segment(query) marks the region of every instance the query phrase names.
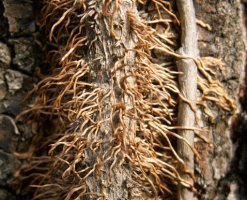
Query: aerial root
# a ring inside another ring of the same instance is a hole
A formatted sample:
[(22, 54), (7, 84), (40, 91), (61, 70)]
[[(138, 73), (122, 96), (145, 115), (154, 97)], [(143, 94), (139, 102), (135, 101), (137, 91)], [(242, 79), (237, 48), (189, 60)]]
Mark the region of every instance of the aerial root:
[[(141, 197), (145, 192), (149, 199), (155, 199), (174, 195), (174, 186), (179, 183), (194, 190), (193, 186), (181, 178), (177, 168), (179, 162), (186, 166), (182, 159), (177, 155), (175, 140), (182, 140), (189, 145), (188, 141), (177, 134), (177, 129), (191, 129), (198, 133), (198, 137), (209, 143), (208, 139), (199, 134), (206, 130), (195, 127), (176, 127), (177, 117), (178, 98), (182, 98), (192, 109), (196, 113), (197, 107), (184, 98), (183, 93), (178, 88), (177, 78), (179, 74), (173, 60), (186, 58), (195, 60), (200, 73), (198, 77), (198, 88), (201, 93), (198, 99), (197, 104), (202, 106), (211, 119), (215, 116), (211, 114), (208, 104), (209, 101), (230, 112), (234, 109), (234, 104), (217, 80), (217, 69), (223, 70), (221, 63), (217, 60), (209, 58), (195, 58), (185, 55), (180, 55), (175, 51), (178, 47), (178, 37), (170, 30), (180, 23), (174, 12), (172, 3), (162, 0), (151, 0), (152, 10), (146, 10), (146, 0), (136, 2), (140, 8), (139, 12), (145, 13), (142, 18), (135, 12), (128, 10), (127, 17), (129, 21), (130, 33), (135, 37), (136, 45), (132, 48), (126, 47), (118, 36), (113, 22), (118, 16), (119, 11), (124, 0), (112, 1), (104, 1), (44, 0), (42, 28), (46, 31), (49, 46), (54, 48), (48, 55), (48, 59), (54, 68), (52, 74), (39, 82), (30, 94), (35, 96), (32, 107), (22, 113), (18, 119), (28, 117), (33, 123), (40, 119), (37, 134), (41, 134), (42, 125), (49, 122), (56, 122), (56, 129), (48, 131), (43, 137), (46, 147), (35, 149), (30, 160), (30, 165), (22, 170), (23, 178), (30, 180), (30, 184), (34, 189), (34, 199), (52, 198), (57, 199), (79, 199), (84, 196), (103, 198), (105, 194), (89, 190), (87, 180), (93, 176), (103, 177), (103, 167), (108, 166), (109, 176), (113, 177), (115, 168), (126, 170), (127, 165), (132, 174), (129, 178), (136, 187)], [(109, 29), (108, 35), (115, 43), (119, 43), (124, 53), (116, 60), (108, 74), (111, 79), (106, 82), (99, 83), (99, 71), (106, 70), (100, 67), (104, 61), (101, 56), (94, 55), (98, 49), (97, 45), (102, 43), (98, 26), (100, 13), (105, 20)], [(134, 63), (130, 64), (126, 61), (133, 52), (134, 58)], [(103, 7), (101, 11), (94, 9), (99, 5)], [(195, 155), (199, 156), (195, 148), (191, 147)], [(45, 154), (40, 156), (41, 149)]]

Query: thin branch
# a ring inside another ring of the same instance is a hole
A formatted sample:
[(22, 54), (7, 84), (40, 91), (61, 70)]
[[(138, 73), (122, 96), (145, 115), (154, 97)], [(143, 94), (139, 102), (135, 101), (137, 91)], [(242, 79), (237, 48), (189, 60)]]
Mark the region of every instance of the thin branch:
[[(177, 4), (180, 16), (182, 33), (181, 38), (181, 46), (180, 53), (183, 55), (187, 55), (193, 57), (198, 57), (198, 47), (197, 40), (196, 23), (195, 12), (192, 0), (177, 0)], [(190, 104), (195, 105), (196, 98), (197, 82), (197, 67), (195, 63), (192, 59), (182, 59), (177, 61), (178, 70), (183, 73), (179, 77), (179, 84), (180, 90), (182, 94), (190, 103)], [(191, 148), (182, 140), (178, 140), (178, 153), (180, 157), (184, 160), (185, 164), (180, 166), (180, 173), (183, 179), (189, 182), (192, 187), (193, 183), (194, 159), (194, 154)], [(178, 125), (182, 127), (195, 127), (195, 114), (188, 103), (181, 99), (180, 98), (179, 106)], [(178, 200), (193, 200), (193, 192), (191, 188), (187, 188), (179, 184), (178, 187)], [(179, 130), (179, 134), (186, 140), (187, 140), (192, 148), (194, 145), (194, 130)]]

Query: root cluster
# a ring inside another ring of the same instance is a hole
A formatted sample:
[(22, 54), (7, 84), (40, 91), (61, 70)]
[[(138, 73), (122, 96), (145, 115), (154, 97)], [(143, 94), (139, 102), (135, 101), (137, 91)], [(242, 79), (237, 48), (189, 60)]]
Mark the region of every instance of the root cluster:
[[(193, 189), (191, 185), (181, 178), (177, 170), (178, 163), (185, 163), (176, 153), (176, 140), (187, 141), (178, 135), (176, 130), (180, 128), (196, 128), (194, 127), (176, 127), (178, 98), (183, 98), (183, 92), (178, 89), (178, 75), (175, 60), (187, 57), (179, 55), (176, 51), (179, 47), (179, 34), (180, 22), (175, 12), (173, 3), (162, 0), (114, 0), (44, 0), (42, 27), (47, 36), (47, 46), (51, 49), (48, 53), (48, 60), (54, 69), (52, 73), (37, 84), (32, 92), (35, 98), (32, 107), (25, 111), (20, 118), (25, 117), (39, 124), (36, 131), (37, 136), (41, 136), (43, 145), (36, 146), (30, 154), (29, 165), (22, 169), (22, 179), (28, 181), (34, 192), (33, 199), (132, 199), (162, 199), (174, 196), (175, 186), (178, 182)], [(216, 69), (222, 70), (222, 65), (218, 60), (210, 58), (193, 58), (197, 64), (199, 72), (198, 79), (198, 105), (202, 105), (205, 111), (213, 121), (213, 117), (208, 106), (209, 101), (230, 112), (234, 109), (234, 104), (217, 79)], [(54, 126), (45, 132), (42, 127), (48, 126), (48, 122)]]

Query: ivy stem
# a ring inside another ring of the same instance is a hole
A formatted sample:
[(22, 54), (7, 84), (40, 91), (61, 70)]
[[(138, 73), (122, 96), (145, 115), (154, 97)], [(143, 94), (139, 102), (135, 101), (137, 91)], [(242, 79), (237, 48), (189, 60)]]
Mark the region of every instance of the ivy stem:
[[(179, 76), (179, 86), (182, 96), (188, 100), (188, 102), (184, 101), (181, 97), (179, 101), (178, 116), (178, 125), (182, 127), (195, 127), (195, 114), (191, 107), (196, 105), (197, 78), (197, 67), (195, 62), (191, 59), (185, 58), (187, 59), (179, 59), (177, 62), (178, 71), (183, 73)], [(187, 55), (193, 57), (197, 57), (199, 53), (197, 39), (196, 19), (194, 6), (192, 0), (176, 0), (180, 17), (182, 34), (181, 32), (181, 47), (179, 53), (183, 55)], [(193, 177), (194, 169), (194, 154), (188, 144), (181, 140), (179, 140), (177, 146), (178, 153), (180, 157), (184, 160), (184, 163), (180, 165), (179, 170), (182, 177), (186, 182), (190, 183), (191, 188), (184, 187), (182, 184), (178, 184), (178, 200), (193, 200), (194, 195), (192, 190), (194, 183)], [(182, 129), (178, 131), (181, 136), (186, 139), (193, 148), (194, 146), (194, 130)], [(187, 103), (190, 102), (190, 105)]]

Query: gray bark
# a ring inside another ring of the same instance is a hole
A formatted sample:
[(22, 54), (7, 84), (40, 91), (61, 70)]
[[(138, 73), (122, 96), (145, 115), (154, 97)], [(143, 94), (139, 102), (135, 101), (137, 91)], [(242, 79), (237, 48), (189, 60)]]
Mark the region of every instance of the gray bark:
[(14, 156), (14, 152), (23, 152), (27, 151), (29, 142), (32, 136), (31, 129), (28, 124), (16, 124), (15, 118), (23, 109), (24, 104), (23, 100), (26, 95), (32, 88), (32, 84), (35, 79), (34, 72), (35, 68), (39, 68), (40, 60), (40, 51), (35, 44), (34, 36), (37, 31), (35, 23), (35, 6), (33, 1), (23, 0), (19, 1), (11, 0), (1, 0), (0, 3), (0, 199), (3, 200), (8, 199), (12, 200), (17, 199), (16, 188), (13, 183), (13, 178), (18, 169), (22, 166), (23, 162)]
[(195, 1), (197, 18), (211, 25), (213, 31), (207, 31), (199, 26), (199, 46), (201, 56), (213, 56), (222, 59), (226, 70), (220, 76), (220, 80), (224, 85), (231, 96), (237, 100), (237, 109), (235, 115), (231, 118), (227, 113), (217, 110), (214, 106), (210, 107), (214, 110), (215, 119), (215, 123), (211, 125), (208, 121), (208, 119), (203, 116), (201, 121), (203, 121), (202, 128), (209, 125), (210, 129), (209, 133), (201, 133), (210, 138), (213, 145), (213, 149), (198, 141), (195, 145), (198, 149), (202, 159), (198, 161), (195, 168), (196, 172), (197, 182), (200, 186), (198, 199), (243, 199), (247, 197), (239, 195), (240, 190), (243, 190), (242, 181), (239, 181), (239, 174), (235, 171), (239, 167), (234, 164), (234, 159), (239, 159), (239, 155), (235, 150), (239, 144), (233, 142), (231, 139), (235, 134), (236, 129), (231, 128), (235, 122), (235, 120), (243, 111), (243, 107), (240, 105), (238, 100), (244, 91), (242, 87), (245, 83), (243, 82), (245, 74), (244, 72), (245, 60), (245, 50), (244, 25), (242, 20), (243, 8), (239, 0), (232, 1)]
[[(102, 129), (96, 138), (91, 138), (95, 141), (103, 140), (103, 150), (96, 154), (89, 151), (85, 159), (88, 160), (95, 160), (99, 157), (101, 158), (110, 156), (111, 153), (116, 145), (114, 141), (116, 136), (112, 129), (112, 124), (117, 127), (122, 119), (126, 125), (124, 132), (125, 131), (130, 134), (135, 128), (135, 121), (128, 118), (121, 119), (121, 113), (117, 112), (111, 120), (110, 115), (112, 111), (112, 99), (116, 100), (115, 105), (121, 104), (121, 102), (128, 102), (128, 106), (121, 111), (124, 112), (124, 109), (131, 109), (131, 98), (124, 94), (120, 88), (122, 78), (130, 73), (130, 67), (135, 61), (135, 52), (131, 51), (125, 54), (125, 48), (131, 49), (135, 47), (135, 42), (130, 30), (129, 24), (127, 20), (127, 11), (130, 10), (137, 12), (135, 4), (127, 0), (120, 3), (118, 8), (119, 15), (113, 16), (113, 21), (112, 23), (117, 25), (122, 24), (114, 30), (117, 37), (123, 38), (123, 43), (113, 47), (113, 45), (117, 43), (113, 35), (106, 37), (111, 31), (110, 23), (111, 24), (110, 18), (104, 18), (102, 14), (102, 2), (98, 0), (96, 12), (98, 12), (98, 16), (95, 21), (97, 25), (93, 28), (102, 34), (98, 35), (91, 35), (96, 33), (95, 31), (88, 31), (88, 37), (97, 38), (97, 39), (91, 50), (88, 54), (88, 60), (90, 61), (98, 60), (97, 62), (93, 62), (92, 66), (95, 80), (98, 88), (105, 88), (107, 94), (113, 88), (114, 93), (109, 95), (104, 101), (102, 119), (105, 121)], [(95, 173), (89, 176), (86, 181), (90, 191), (94, 191), (100, 193), (103, 191), (106, 199), (141, 199), (138, 197), (131, 196), (130, 187), (135, 187), (131, 177), (131, 173), (130, 169), (124, 165), (120, 167), (117, 165), (112, 168), (111, 164), (116, 161), (112, 158), (100, 168), (104, 171), (102, 176), (99, 176)], [(116, 58), (124, 58), (123, 65), (127, 66), (122, 70), (116, 70), (116, 79), (114, 82), (111, 77), (112, 70), (114, 69)], [(134, 78), (129, 78), (128, 80), (130, 84), (129, 87), (133, 87), (134, 83)], [(114, 8), (110, 6), (111, 13)], [(88, 199), (95, 199), (92, 197), (88, 197)], [(111, 178), (109, 182), (109, 177)]]

